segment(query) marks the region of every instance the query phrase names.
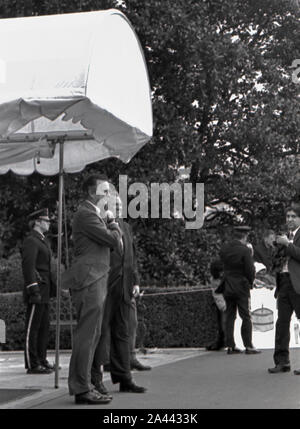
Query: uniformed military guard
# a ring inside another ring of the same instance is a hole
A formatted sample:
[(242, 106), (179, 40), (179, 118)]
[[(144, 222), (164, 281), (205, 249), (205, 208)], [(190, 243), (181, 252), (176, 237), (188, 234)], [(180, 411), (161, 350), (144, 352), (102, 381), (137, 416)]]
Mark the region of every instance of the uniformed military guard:
[(48, 209), (42, 209), (32, 213), (29, 217), (29, 225), (32, 229), (31, 232), (24, 241), (22, 249), (22, 265), (24, 280), (24, 300), (27, 305), (26, 322), (25, 349), (25, 366), (28, 374), (49, 374), (54, 370), (54, 366), (50, 365), (46, 358), (50, 323), (49, 320), (49, 305), (50, 295), (53, 296), (55, 292), (55, 283), (51, 277), (51, 251), (50, 246), (44, 235), (48, 231), (50, 224), (50, 220), (48, 214)]

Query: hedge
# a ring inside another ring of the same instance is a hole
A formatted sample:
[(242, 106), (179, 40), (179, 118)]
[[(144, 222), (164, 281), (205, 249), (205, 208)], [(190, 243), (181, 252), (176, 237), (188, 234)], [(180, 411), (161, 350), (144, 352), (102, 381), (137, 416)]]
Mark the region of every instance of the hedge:
[[(204, 347), (214, 343), (218, 333), (216, 312), (211, 293), (207, 291), (194, 291), (190, 288), (145, 288), (145, 295), (138, 300), (138, 311), (139, 323), (137, 343), (137, 347)], [(6, 322), (6, 342), (2, 350), (20, 350), (24, 348), (25, 307), (23, 301), (21, 292), (13, 293), (0, 293), (0, 318)], [(68, 297), (62, 297), (61, 304), (61, 319), (63, 323), (61, 326), (60, 349), (71, 349), (70, 327), (68, 323), (70, 316), (70, 306)], [(51, 301), (51, 327), (49, 349), (55, 349), (55, 316), (56, 300)], [(167, 294), (151, 296), (154, 293), (165, 293), (172, 292)]]
[(23, 278), (21, 262), (21, 257), (20, 252), (17, 251), (11, 255), (8, 259), (2, 258), (0, 260), (0, 292), (4, 293), (5, 292), (13, 292), (22, 291), (24, 282)]
[[(216, 310), (213, 304), (213, 300), (210, 292), (204, 291), (196, 292), (191, 286), (171, 287), (165, 272), (167, 287), (149, 286), (142, 286), (146, 294), (138, 300), (138, 314), (139, 320), (137, 342), (137, 347), (203, 347), (211, 344), (217, 336), (217, 323)], [(7, 327), (5, 350), (23, 350), (24, 342), (25, 309), (22, 298), (23, 281), (20, 252), (15, 252), (7, 259), (1, 258), (0, 263), (0, 319), (4, 320)], [(61, 303), (61, 330), (60, 341), (61, 349), (71, 349), (71, 341), (70, 326), (68, 322), (70, 318), (70, 301), (68, 297), (62, 296)], [(55, 349), (55, 327), (54, 321), (56, 310), (56, 301), (53, 300), (51, 306), (51, 319), (52, 319), (49, 348)], [(54, 276), (56, 272), (56, 262), (54, 259), (52, 265)], [(74, 320), (76, 317), (74, 309), (72, 309)], [(182, 267), (178, 263), (177, 268)], [(188, 272), (184, 267), (183, 271)], [(199, 289), (198, 285), (194, 287)]]
[(145, 294), (138, 302), (139, 329), (138, 344), (147, 347), (204, 347), (213, 343), (217, 337), (218, 333), (216, 308), (213, 303), (213, 299), (210, 291), (198, 291), (191, 288), (159, 288), (145, 288)]

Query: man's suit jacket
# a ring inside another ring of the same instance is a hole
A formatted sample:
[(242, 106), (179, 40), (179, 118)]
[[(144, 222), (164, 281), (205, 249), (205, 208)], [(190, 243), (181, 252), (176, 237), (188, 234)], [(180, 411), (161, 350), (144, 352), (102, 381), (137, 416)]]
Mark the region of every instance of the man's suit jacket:
[(273, 260), (274, 252), (272, 248), (266, 246), (266, 245), (263, 241), (254, 246), (254, 260), (261, 263), (265, 265), (268, 272), (272, 271), (273, 264)]
[(41, 303), (48, 303), (50, 296), (53, 296), (55, 291), (55, 282), (52, 278), (51, 273), (51, 248), (45, 237), (33, 230), (24, 240), (21, 252), (22, 254), (22, 267), (24, 279), (24, 301), (27, 302), (28, 300), (27, 286), (38, 283), (41, 296)]
[(132, 296), (133, 286), (139, 284), (139, 276), (137, 267), (134, 242), (130, 225), (122, 219), (118, 219), (117, 221), (123, 234), (122, 238), (123, 246), (113, 250), (111, 253), (110, 269), (108, 281), (108, 290), (110, 294), (121, 294), (125, 302), (130, 303)]
[(253, 258), (249, 248), (238, 240), (236, 238), (230, 242), (223, 245), (220, 251), (220, 259), (223, 261), (224, 269), (225, 289), (224, 294), (249, 294), (255, 277), (255, 270)]
[(62, 278), (62, 287), (77, 290), (87, 287), (96, 281), (108, 274), (110, 267), (110, 249), (118, 248), (120, 244), (121, 232), (116, 230), (110, 230), (102, 218), (97, 214), (96, 210), (89, 202), (85, 201), (79, 208), (74, 217), (72, 228), (72, 236), (74, 244), (75, 261), (71, 268), (63, 273)]
[(299, 228), (293, 240), (293, 243), (291, 243), (287, 246), (286, 251), (287, 256), (289, 256), (288, 265), (288, 270), (290, 274), (291, 281), (296, 293), (300, 294), (300, 230)]

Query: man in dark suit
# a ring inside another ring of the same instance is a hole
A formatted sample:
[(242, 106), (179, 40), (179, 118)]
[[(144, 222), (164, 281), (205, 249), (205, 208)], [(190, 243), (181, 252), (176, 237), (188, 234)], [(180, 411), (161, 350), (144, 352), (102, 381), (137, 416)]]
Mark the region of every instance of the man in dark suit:
[(55, 295), (55, 283), (51, 276), (51, 251), (50, 246), (44, 235), (49, 229), (50, 221), (48, 214), (48, 209), (42, 209), (32, 213), (29, 217), (29, 223), (32, 230), (24, 241), (22, 249), (22, 267), (24, 279), (24, 300), (27, 305), (26, 320), (25, 359), (25, 366), (28, 374), (50, 374), (54, 368), (46, 359), (50, 323), (49, 320), (49, 303), (50, 297)]
[[(288, 235), (281, 235), (276, 238), (276, 243), (280, 246), (284, 247), (286, 257), (281, 271), (277, 276), (277, 289), (276, 294), (277, 298), (278, 318), (276, 324), (274, 359), (275, 367), (267, 370), (272, 374), (290, 371), (289, 349), (290, 331), (290, 322), (293, 311), (295, 311), (297, 318), (300, 319), (300, 204), (294, 204), (286, 210), (286, 223), (289, 231)], [(300, 376), (300, 370), (295, 370), (294, 373)]]
[[(92, 369), (92, 382), (100, 392), (104, 393), (108, 392), (102, 382), (102, 373), (101, 366), (109, 362), (110, 366), (111, 378), (113, 383), (120, 383), (120, 392), (144, 393), (146, 389), (135, 384), (130, 371), (129, 320), (130, 305), (133, 294), (138, 285), (139, 281), (135, 255), (132, 234), (129, 225), (120, 218), (122, 211), (122, 203), (119, 197), (114, 197), (115, 205), (115, 212), (118, 223), (123, 234), (121, 247), (115, 249), (111, 252), (110, 271), (108, 281), (108, 293), (107, 300), (105, 304), (105, 312), (102, 327), (101, 337), (95, 353)], [(114, 218), (111, 216), (107, 218), (108, 226)]]
[(70, 286), (73, 301), (77, 314), (77, 324), (74, 331), (72, 352), (69, 369), (69, 377), (68, 381), (70, 394), (75, 396), (75, 402), (79, 404), (104, 404), (110, 402), (110, 397), (101, 395), (95, 391), (91, 383), (91, 368), (95, 350), (100, 338), (102, 321), (104, 312), (104, 305), (107, 293), (107, 282), (110, 265), (110, 250), (119, 247), (122, 233), (119, 227), (115, 222), (111, 222), (108, 226), (102, 218), (97, 203), (104, 198), (106, 198), (109, 191), (109, 183), (101, 177), (91, 176), (83, 183), (83, 190), (86, 198), (75, 214), (72, 227), (72, 236), (74, 244), (75, 261), (71, 268), (63, 274), (63, 286)]
[(234, 322), (236, 318), (237, 308), (242, 319), (241, 335), (246, 350), (246, 354), (256, 354), (261, 352), (254, 348), (252, 342), (252, 325), (249, 305), (250, 297), (250, 292), (255, 276), (255, 268), (251, 251), (247, 246), (247, 238), (250, 228), (246, 226), (234, 227), (234, 239), (223, 245), (220, 251), (220, 258), (223, 263), (224, 271), (223, 293), (226, 301), (226, 341), (228, 349), (226, 353), (231, 354), (241, 353), (241, 351), (235, 347), (234, 336)]

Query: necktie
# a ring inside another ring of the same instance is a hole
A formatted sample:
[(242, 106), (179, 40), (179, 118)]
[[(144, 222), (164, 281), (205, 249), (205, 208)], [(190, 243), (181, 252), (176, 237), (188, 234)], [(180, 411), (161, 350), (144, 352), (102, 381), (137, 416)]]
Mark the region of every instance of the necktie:
[(294, 235), (292, 231), (289, 231), (287, 235), (288, 239), (291, 241), (293, 241)]

